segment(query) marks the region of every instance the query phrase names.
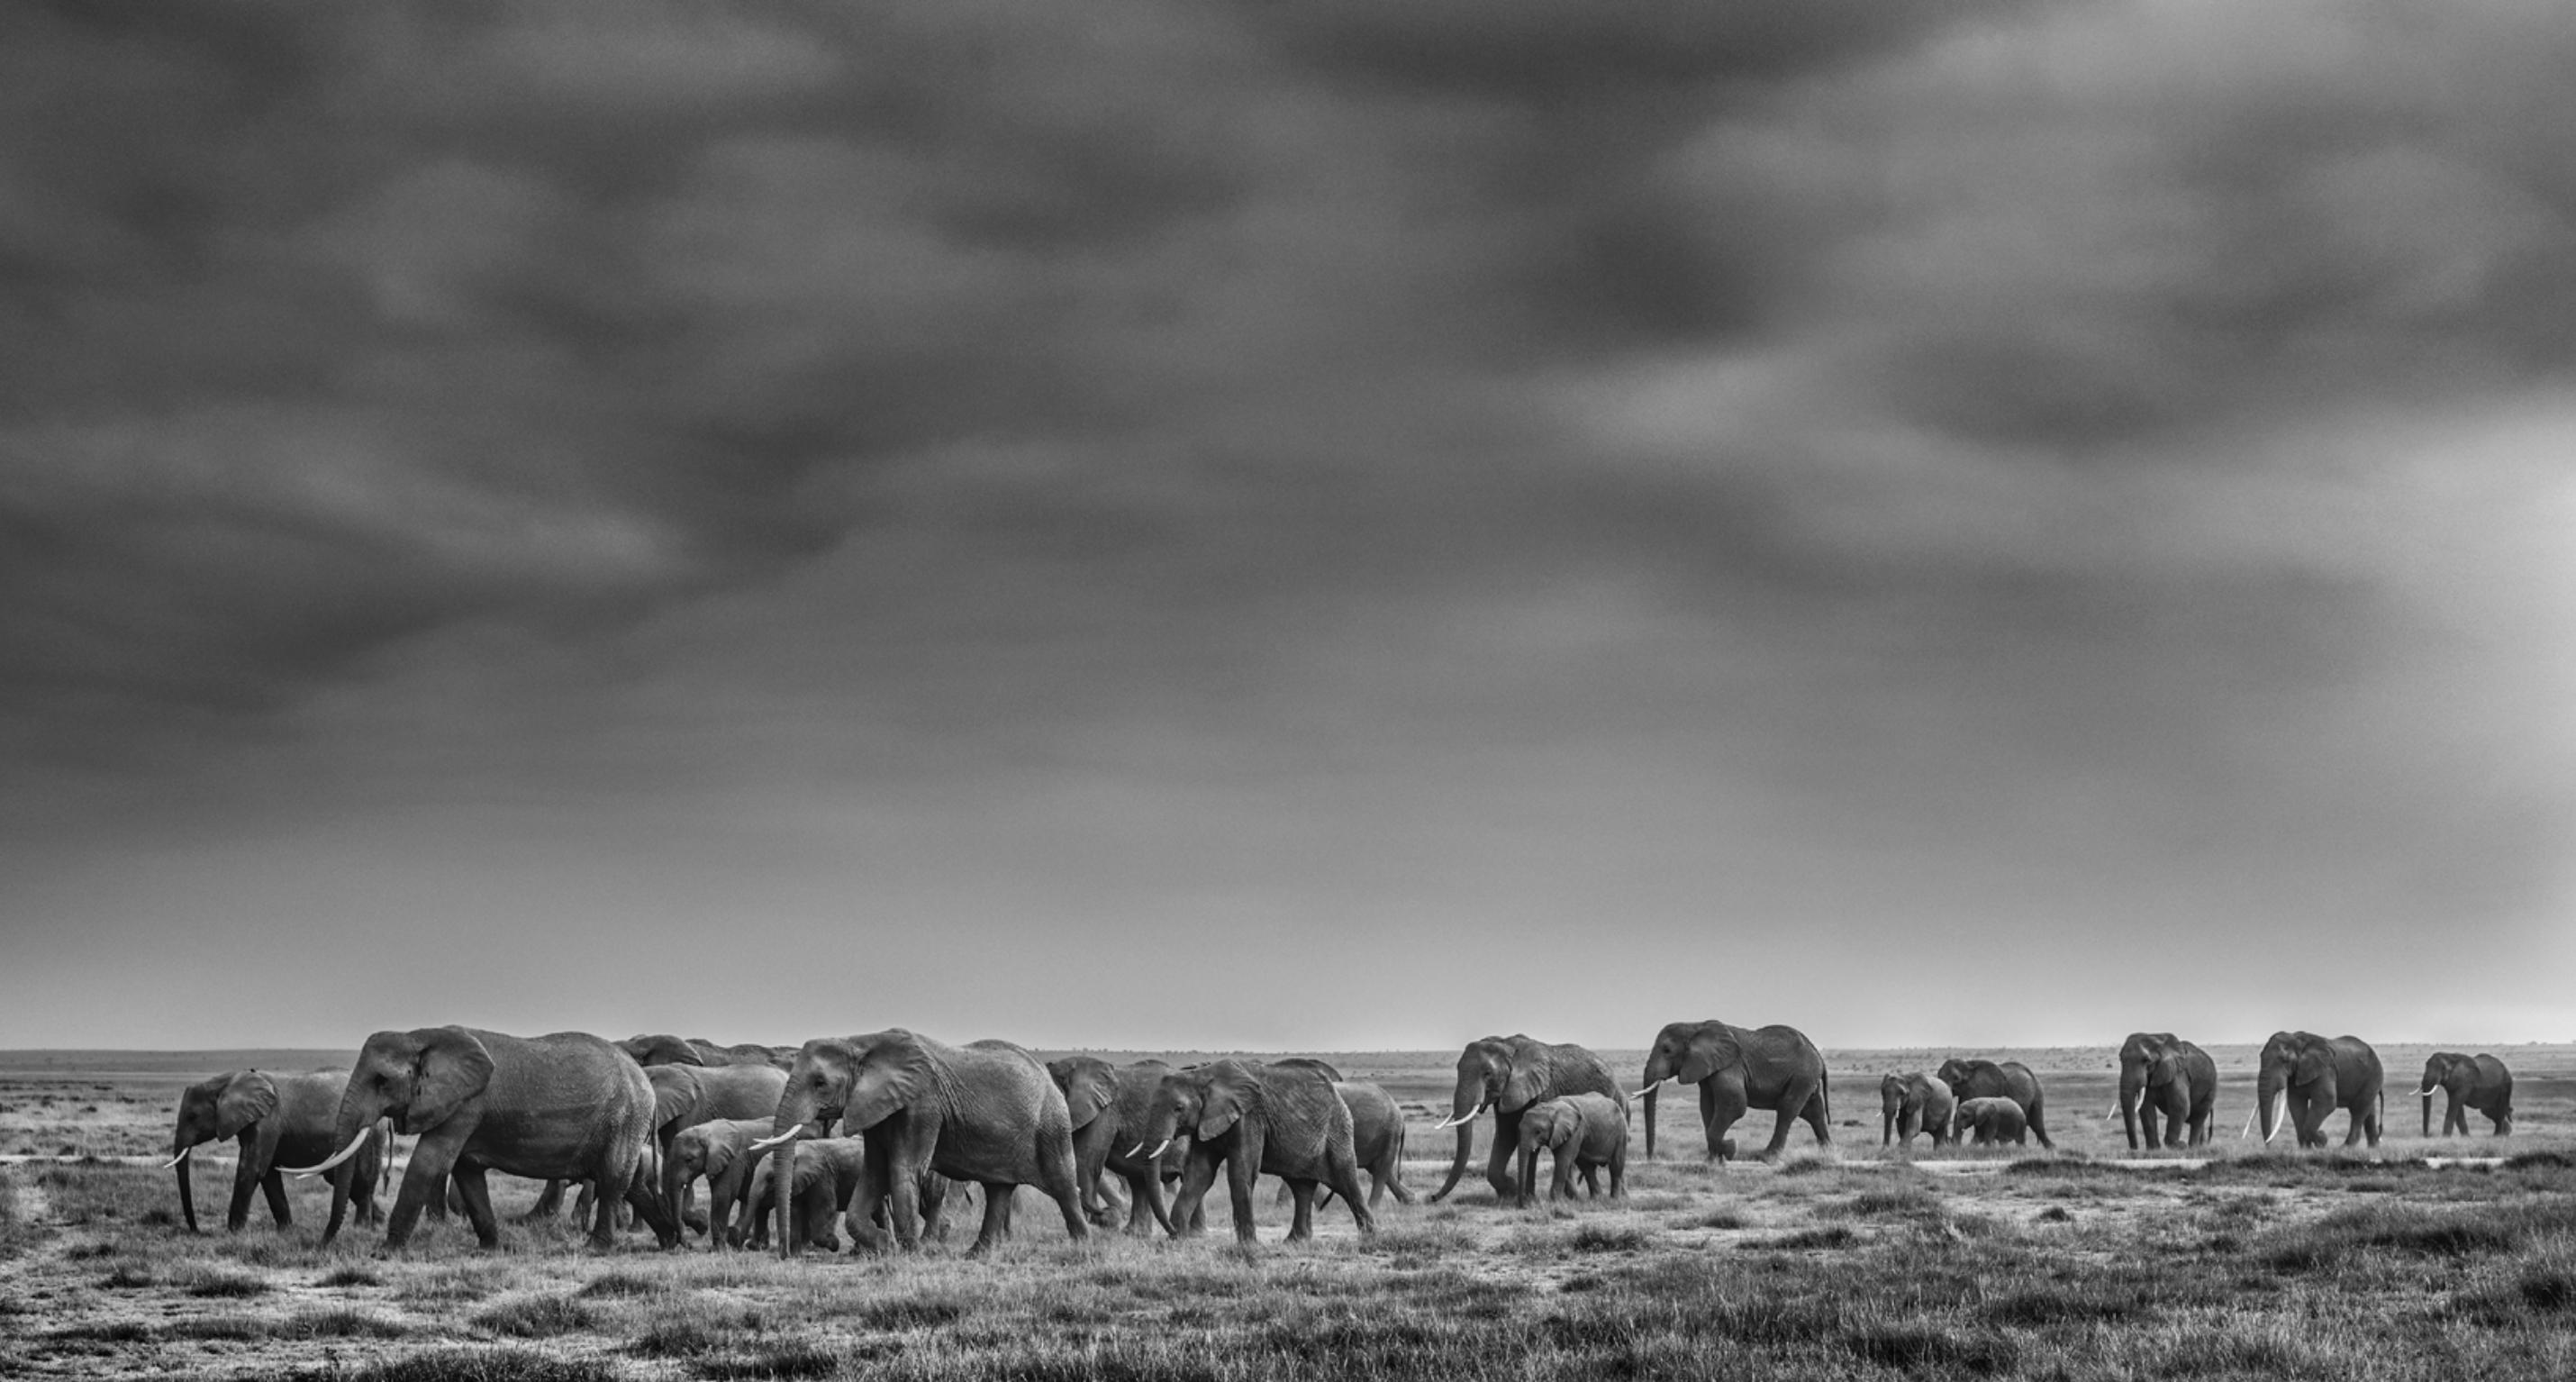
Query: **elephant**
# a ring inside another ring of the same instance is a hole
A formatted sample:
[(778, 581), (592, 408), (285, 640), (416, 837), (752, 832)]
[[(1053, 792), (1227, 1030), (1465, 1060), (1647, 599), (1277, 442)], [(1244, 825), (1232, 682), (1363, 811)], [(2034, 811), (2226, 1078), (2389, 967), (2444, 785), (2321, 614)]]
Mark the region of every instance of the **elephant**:
[(1375, 1083), (1336, 1080), (1332, 1086), (1352, 1117), (1355, 1164), (1370, 1176), (1369, 1208), (1375, 1212), (1383, 1196), (1391, 1193), (1398, 1204), (1411, 1205), (1415, 1197), (1400, 1179), (1407, 1132), (1403, 1115), (1392, 1096)]
[(1473, 1149), (1474, 1120), (1488, 1108), (1494, 1112), (1495, 1130), (1485, 1177), (1499, 1201), (1507, 1201), (1517, 1192), (1511, 1166), (1520, 1119), (1528, 1106), (1547, 1098), (1587, 1092), (1601, 1093), (1625, 1103), (1625, 1097), (1609, 1067), (1595, 1054), (1580, 1045), (1542, 1043), (1522, 1033), (1508, 1037), (1490, 1036), (1468, 1043), (1459, 1055), (1452, 1114), (1433, 1130), (1457, 1129), (1455, 1155), (1442, 1186), (1428, 1197), (1434, 1204), (1446, 1198), (1461, 1181)]
[(1238, 1242), (1255, 1242), (1253, 1187), (1259, 1174), (1275, 1174), (1288, 1182), (1296, 1205), (1288, 1242), (1311, 1239), (1313, 1208), (1319, 1184), (1344, 1198), (1361, 1233), (1375, 1233), (1374, 1217), (1359, 1193), (1351, 1111), (1322, 1074), (1310, 1067), (1278, 1067), (1257, 1061), (1227, 1059), (1166, 1075), (1158, 1087), (1147, 1125), (1147, 1137), (1158, 1140), (1149, 1152), (1141, 1138), (1133, 1151), (1150, 1162), (1175, 1140), (1187, 1139), (1188, 1161), (1179, 1201), (1171, 1213), (1176, 1238), (1196, 1232), (1196, 1217), (1184, 1211), (1200, 1206), (1221, 1164), (1225, 1168)]
[[(788, 1075), (763, 1063), (722, 1066), (653, 1065), (645, 1073), (654, 1090), (653, 1137), (657, 1152), (666, 1165), (671, 1160), (675, 1137), (684, 1129), (715, 1120), (761, 1119), (775, 1112)], [(685, 1229), (690, 1180), (673, 1181), (666, 1169), (663, 1179), (666, 1213)]]
[(1554, 1169), (1549, 1192), (1550, 1202), (1571, 1197), (1574, 1172), (1579, 1168), (1592, 1196), (1599, 1196), (1598, 1168), (1609, 1170), (1611, 1198), (1622, 1197), (1628, 1130), (1624, 1107), (1600, 1094), (1579, 1094), (1542, 1101), (1526, 1111), (1516, 1135), (1520, 1166), (1516, 1204), (1525, 1208), (1535, 1202), (1538, 1157), (1543, 1149), (1553, 1153)]
[(334, 1196), (325, 1245), (340, 1227), (351, 1186), (349, 1161), (378, 1118), (392, 1116), (396, 1131), (419, 1136), (387, 1225), (386, 1245), (396, 1250), (406, 1245), (427, 1199), (444, 1179), (453, 1181), (482, 1248), (499, 1246), (485, 1177), (492, 1171), (538, 1179), (591, 1180), (603, 1189), (588, 1242), (599, 1251), (614, 1246), (614, 1205), (622, 1197), (668, 1247), (678, 1241), (676, 1226), (665, 1215), (642, 1174), (654, 1106), (653, 1087), (642, 1069), (599, 1036), (570, 1032), (527, 1038), (458, 1026), (373, 1033), (343, 1087), (333, 1128), (341, 1149), (326, 1161), (295, 1174), (333, 1173)]
[(2168, 1033), (2130, 1033), (2119, 1052), (2120, 1072), (2117, 1105), (2131, 1151), (2141, 1147), (2141, 1121), (2144, 1149), (2187, 1145), (2198, 1147), (2210, 1141), (2217, 1076), (2214, 1061), (2197, 1045)]
[(2424, 1136), (2431, 1137), (2432, 1096), (2437, 1089), (2448, 1094), (2442, 1135), (2469, 1135), (2468, 1114), (2473, 1111), (2490, 1118), (2496, 1137), (2511, 1134), (2513, 1075), (2499, 1059), (2485, 1052), (2472, 1056), (2451, 1052), (2437, 1052), (2428, 1059), (2418, 1098), (2422, 1100)]
[(677, 1130), (661, 1163), (661, 1196), (665, 1204), (682, 1202), (701, 1175), (708, 1181), (707, 1212), (710, 1249), (719, 1250), (735, 1245), (741, 1232), (735, 1221), (735, 1209), (746, 1201), (751, 1180), (761, 1156), (751, 1146), (775, 1132), (771, 1116), (711, 1120)]
[[(790, 1250), (811, 1246), (836, 1252), (841, 1244), (833, 1223), (845, 1211), (865, 1179), (866, 1163), (864, 1137), (818, 1138), (801, 1143), (793, 1179)], [(753, 1226), (753, 1246), (764, 1246), (763, 1227), (775, 1197), (778, 1160), (772, 1157), (751, 1173), (747, 1219)], [(935, 1219), (936, 1209), (926, 1209), (927, 1214)]]
[(1950, 1144), (1955, 1100), (1947, 1085), (1920, 1072), (1903, 1074), (1890, 1073), (1883, 1076), (1881, 1085), (1883, 1109), (1882, 1146), (1893, 1144), (1910, 1149), (1911, 1138), (1919, 1131), (1928, 1133), (1935, 1148)]
[[(193, 1201), (193, 1149), (202, 1143), (229, 1138), (237, 1142), (234, 1185), (226, 1222), (228, 1232), (245, 1228), (254, 1191), (263, 1191), (278, 1228), (290, 1227), (293, 1216), (284, 1183), (284, 1163), (314, 1161), (334, 1151), (333, 1122), (346, 1074), (334, 1070), (278, 1075), (248, 1069), (213, 1076), (184, 1090), (177, 1109), (170, 1160), (165, 1166), (175, 1168), (185, 1224), (191, 1233), (200, 1232)], [(377, 1139), (358, 1151), (352, 1187), (360, 1223), (373, 1224), (381, 1217), (374, 1200), (379, 1173), (390, 1160), (390, 1132), (379, 1123)]]
[(875, 1250), (885, 1243), (874, 1223), (882, 1210), (897, 1242), (906, 1250), (919, 1247), (922, 1176), (932, 1173), (978, 1183), (987, 1191), (983, 1224), (969, 1255), (983, 1255), (1007, 1232), (1010, 1194), (1017, 1185), (1035, 1184), (1059, 1205), (1070, 1237), (1080, 1241), (1089, 1234), (1077, 1189), (1071, 1118), (1065, 1097), (1033, 1054), (1009, 1042), (985, 1039), (956, 1048), (896, 1027), (872, 1034), (807, 1041), (799, 1052), (775, 1113), (776, 1133), (755, 1146), (765, 1150), (805, 1137), (827, 1137), (835, 1121), (867, 1139), (868, 1175), (847, 1213), (853, 1239)]
[(1973, 1146), (1999, 1145), (2008, 1141), (2016, 1145), (2026, 1145), (2029, 1123), (2024, 1106), (2008, 1094), (1964, 1098), (1955, 1105), (1953, 1139), (1962, 1140), (1973, 1134)]
[(2055, 1149), (2045, 1125), (2044, 1090), (2036, 1075), (2021, 1063), (1968, 1058), (1952, 1058), (1944, 1062), (1935, 1075), (1960, 1103), (1983, 1097), (2007, 1097), (2020, 1106), (2029, 1132), (2037, 1137), (2042, 1147)]
[(1075, 1124), (1074, 1141), (1078, 1181), (1087, 1213), (1096, 1224), (1107, 1228), (1117, 1217), (1101, 1193), (1104, 1174), (1114, 1174), (1129, 1188), (1124, 1232), (1137, 1236), (1149, 1235), (1155, 1225), (1172, 1232), (1156, 1163), (1127, 1155), (1142, 1134), (1157, 1087), (1172, 1068), (1160, 1060), (1142, 1060), (1121, 1068), (1093, 1056), (1071, 1056), (1047, 1063), (1049, 1072), (1063, 1093)]
[(2284, 1111), (2295, 1128), (2300, 1147), (2325, 1146), (2324, 1120), (2336, 1107), (2347, 1110), (2351, 1118), (2343, 1146), (2352, 1147), (2366, 1135), (2371, 1147), (2379, 1145), (2384, 1107), (2383, 1070), (2375, 1050), (2356, 1036), (2328, 1039), (2312, 1033), (2280, 1031), (2269, 1037), (2259, 1056), (2256, 1115), (2267, 1144), (2277, 1135)]
[(1648, 1157), (1654, 1156), (1657, 1091), (1668, 1079), (1698, 1086), (1709, 1159), (1722, 1161), (1733, 1151), (1724, 1134), (1749, 1109), (1775, 1110), (1775, 1126), (1769, 1143), (1754, 1159), (1774, 1162), (1784, 1149), (1792, 1126), (1802, 1117), (1809, 1123), (1819, 1146), (1831, 1146), (1829, 1079), (1821, 1053), (1801, 1031), (1780, 1024), (1750, 1030), (1712, 1020), (1668, 1023), (1656, 1037), (1645, 1065), (1642, 1090)]
[(641, 1066), (674, 1065), (721, 1067), (740, 1065), (769, 1065), (784, 1070), (793, 1062), (794, 1050), (746, 1042), (724, 1047), (700, 1038), (685, 1038), (667, 1034), (642, 1034), (614, 1043)]

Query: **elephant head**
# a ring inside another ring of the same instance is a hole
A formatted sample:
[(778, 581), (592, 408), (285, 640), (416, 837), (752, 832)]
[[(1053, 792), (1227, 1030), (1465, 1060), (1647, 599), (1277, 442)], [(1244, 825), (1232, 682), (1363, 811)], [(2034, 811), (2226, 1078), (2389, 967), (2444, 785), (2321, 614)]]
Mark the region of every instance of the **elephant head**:
[(184, 1217), (190, 1233), (199, 1231), (194, 1209), (189, 1161), (195, 1146), (214, 1140), (229, 1140), (276, 1111), (279, 1095), (271, 1078), (255, 1070), (244, 1070), (210, 1078), (184, 1090), (178, 1109), (172, 1144), (172, 1156), (167, 1165), (176, 1169)]
[(648, 1067), (667, 1065), (698, 1066), (706, 1063), (697, 1046), (679, 1036), (666, 1034), (640, 1034), (612, 1044), (640, 1065)]
[(2435, 1093), (2447, 1091), (2454, 1106), (2464, 1106), (2478, 1078), (2478, 1070), (2473, 1056), (2455, 1052), (2436, 1052), (2428, 1058), (2417, 1095), (2421, 1101), (2423, 1136), (2431, 1137), (2432, 1100)]
[(1654, 1156), (1657, 1096), (1661, 1085), (1669, 1080), (1694, 1085), (1729, 1066), (1742, 1064), (1743, 1052), (1729, 1028), (1721, 1022), (1673, 1022), (1662, 1028), (1648, 1054), (1643, 1075), (1643, 1111), (1648, 1159)]
[(1541, 1062), (1549, 1052), (1547, 1047), (1522, 1034), (1511, 1037), (1491, 1036), (1467, 1043), (1458, 1059), (1452, 1114), (1433, 1130), (1457, 1129), (1455, 1156), (1444, 1186), (1431, 1197), (1435, 1201), (1446, 1196), (1462, 1177), (1473, 1149), (1474, 1120), (1490, 1108), (1500, 1114), (1516, 1115), (1546, 1094), (1551, 1073)]
[[(2293, 1121), (2298, 1139), (2303, 1145), (2336, 1102), (2336, 1074), (2333, 1049), (2327, 1039), (2312, 1033), (2275, 1032), (2259, 1053), (2256, 1111), (2267, 1144), (2276, 1136), (2283, 1121)], [(2291, 1095), (2297, 1094), (2295, 1109)]]
[(1231, 1134), (1250, 1116), (1258, 1123), (1266, 1111), (1264, 1088), (1253, 1068), (1241, 1061), (1228, 1059), (1175, 1071), (1163, 1077), (1150, 1104), (1145, 1126), (1128, 1154), (1132, 1158), (1155, 1161), (1175, 1142), (1212, 1142)]
[(801, 1136), (829, 1137), (835, 1121), (855, 1136), (938, 1096), (941, 1084), (935, 1063), (917, 1035), (899, 1028), (862, 1036), (807, 1041), (792, 1066), (775, 1117), (776, 1135), (756, 1145), (762, 1151)]
[(1091, 1123), (1101, 1112), (1115, 1103), (1118, 1091), (1118, 1071), (1106, 1061), (1092, 1056), (1070, 1056), (1047, 1062), (1048, 1072), (1065, 1097), (1073, 1128), (1079, 1130)]
[(1881, 1084), (1883, 1113), (1882, 1130), (1882, 1146), (1890, 1145), (1900, 1130), (1909, 1135), (1919, 1126), (1923, 1111), (1923, 1092), (1914, 1082), (1898, 1074), (1890, 1073), (1883, 1076)]

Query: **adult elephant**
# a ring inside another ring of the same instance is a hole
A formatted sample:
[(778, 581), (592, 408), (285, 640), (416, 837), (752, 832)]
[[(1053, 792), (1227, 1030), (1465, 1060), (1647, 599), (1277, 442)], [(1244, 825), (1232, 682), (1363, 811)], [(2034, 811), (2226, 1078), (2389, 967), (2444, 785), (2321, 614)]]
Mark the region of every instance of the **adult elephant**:
[(1048, 1062), (1048, 1071), (1065, 1097), (1074, 1128), (1076, 1175), (1086, 1214), (1101, 1228), (1115, 1223), (1117, 1216), (1101, 1193), (1103, 1175), (1116, 1175), (1129, 1189), (1124, 1232), (1144, 1237), (1157, 1225), (1170, 1234), (1172, 1226), (1165, 1207), (1158, 1166), (1151, 1160), (1129, 1155), (1142, 1136), (1157, 1087), (1173, 1067), (1151, 1058), (1120, 1067), (1092, 1056), (1071, 1056)]
[(1316, 1070), (1229, 1058), (1167, 1075), (1159, 1086), (1148, 1124), (1151, 1150), (1142, 1138), (1134, 1151), (1150, 1161), (1175, 1140), (1188, 1139), (1188, 1161), (1179, 1203), (1171, 1215), (1178, 1237), (1194, 1232), (1195, 1217), (1185, 1211), (1198, 1207), (1221, 1166), (1225, 1170), (1238, 1242), (1255, 1242), (1253, 1185), (1260, 1174), (1276, 1175), (1288, 1183), (1296, 1205), (1288, 1242), (1311, 1239), (1313, 1210), (1318, 1187), (1327, 1187), (1346, 1201), (1362, 1234), (1375, 1233), (1375, 1221), (1359, 1190), (1351, 1113), (1329, 1080)]
[(369, 1037), (342, 1091), (333, 1128), (340, 1150), (326, 1161), (294, 1174), (333, 1171), (334, 1201), (323, 1241), (329, 1243), (341, 1224), (352, 1181), (350, 1162), (378, 1118), (391, 1116), (396, 1131), (419, 1136), (387, 1225), (387, 1247), (404, 1247), (427, 1200), (443, 1179), (454, 1182), (481, 1247), (499, 1246), (485, 1177), (492, 1171), (544, 1180), (593, 1180), (602, 1189), (588, 1242), (599, 1251), (613, 1247), (615, 1206), (622, 1197), (668, 1247), (678, 1236), (642, 1174), (654, 1107), (653, 1089), (642, 1068), (599, 1036), (571, 1032), (528, 1038), (457, 1026), (377, 1032)]
[[(278, 1075), (247, 1069), (213, 1076), (184, 1090), (177, 1109), (169, 1168), (175, 1168), (185, 1224), (191, 1233), (200, 1232), (193, 1202), (193, 1149), (212, 1140), (234, 1140), (237, 1145), (234, 1185), (226, 1220), (228, 1232), (245, 1228), (254, 1191), (263, 1191), (278, 1228), (291, 1227), (292, 1213), (284, 1184), (284, 1164), (311, 1162), (328, 1156), (339, 1145), (333, 1140), (334, 1120), (346, 1075), (338, 1070)], [(375, 1223), (379, 1217), (374, 1198), (378, 1175), (390, 1152), (390, 1137), (379, 1124), (379, 1137), (360, 1149), (355, 1159), (352, 1191), (361, 1223)]]
[[(684, 1129), (715, 1121), (765, 1118), (776, 1111), (788, 1077), (786, 1073), (764, 1063), (720, 1066), (656, 1065), (647, 1068), (647, 1077), (654, 1090), (653, 1139), (660, 1158), (667, 1165), (664, 1180), (665, 1212), (685, 1229), (689, 1181), (680, 1182), (680, 1194), (671, 1195), (667, 1163), (672, 1159), (675, 1139)], [(775, 1129), (763, 1129), (763, 1137)]]
[(771, 1065), (784, 1071), (792, 1062), (795, 1051), (752, 1043), (721, 1046), (701, 1038), (684, 1038), (671, 1034), (641, 1034), (614, 1043), (642, 1066), (681, 1065), (716, 1068), (740, 1065)]
[(2028, 1132), (2037, 1137), (2043, 1148), (2055, 1148), (2044, 1123), (2044, 1090), (2036, 1074), (2020, 1062), (2008, 1061), (2000, 1063), (1980, 1058), (1953, 1058), (1945, 1061), (1935, 1075), (1950, 1090), (1955, 1101), (1963, 1104), (1970, 1099), (1998, 1097), (2008, 1098), (2021, 1107)]
[(1589, 1092), (1607, 1094), (1625, 1105), (1625, 1095), (1609, 1068), (1598, 1056), (1580, 1045), (1543, 1043), (1522, 1033), (1509, 1036), (1490, 1036), (1468, 1043), (1458, 1059), (1452, 1115), (1433, 1130), (1457, 1129), (1455, 1155), (1443, 1184), (1429, 1198), (1434, 1204), (1446, 1198), (1461, 1181), (1473, 1149), (1475, 1119), (1489, 1108), (1495, 1115), (1495, 1129), (1486, 1177), (1499, 1202), (1507, 1202), (1518, 1193), (1512, 1165), (1521, 1116), (1530, 1106), (1545, 1099)]
[(2380, 1141), (2384, 1101), (2383, 1070), (2375, 1050), (2359, 1038), (2348, 1035), (2330, 1039), (2312, 1033), (2283, 1031), (2272, 1034), (2259, 1055), (2256, 1114), (2267, 1144), (2277, 1135), (2285, 1113), (2301, 1147), (2325, 1146), (2324, 1119), (2338, 1107), (2351, 1114), (2344, 1146), (2353, 1146), (2366, 1135), (2372, 1148)]
[(1027, 1050), (1008, 1042), (987, 1039), (956, 1048), (899, 1028), (866, 1035), (807, 1041), (798, 1055), (774, 1115), (779, 1132), (755, 1146), (764, 1151), (803, 1137), (828, 1137), (835, 1121), (867, 1139), (867, 1177), (847, 1213), (853, 1240), (875, 1249), (884, 1245), (875, 1221), (882, 1210), (902, 1248), (917, 1248), (921, 1232), (921, 1177), (928, 1172), (977, 1183), (987, 1191), (983, 1225), (970, 1254), (985, 1254), (1008, 1230), (1008, 1202), (1017, 1185), (1036, 1185), (1060, 1206), (1070, 1237), (1081, 1241), (1088, 1233), (1077, 1189), (1070, 1112), (1046, 1068)]
[(2217, 1076), (2214, 1061), (2203, 1049), (2170, 1033), (2131, 1033), (2120, 1048), (2117, 1104), (2130, 1150), (2139, 1150), (2142, 1142), (2145, 1149), (2154, 1150), (2164, 1146), (2203, 1146), (2210, 1140)]
[(2490, 1118), (2495, 1137), (2511, 1134), (2513, 1075), (2499, 1059), (2485, 1052), (2472, 1056), (2454, 1052), (2437, 1052), (2428, 1059), (2418, 1095), (2422, 1101), (2424, 1136), (2431, 1137), (2432, 1098), (2437, 1089), (2447, 1095), (2443, 1135), (2469, 1135), (2468, 1114), (2473, 1111)]
[(1884, 1075), (1881, 1082), (1883, 1112), (1882, 1146), (1893, 1144), (1910, 1149), (1911, 1138), (1918, 1132), (1928, 1132), (1936, 1149), (1951, 1142), (1951, 1123), (1955, 1102), (1947, 1086), (1920, 1071), (1903, 1074), (1891, 1073)]
[(1831, 1146), (1829, 1080), (1821, 1053), (1801, 1031), (1781, 1024), (1750, 1030), (1711, 1020), (1668, 1023), (1657, 1035), (1645, 1065), (1642, 1090), (1648, 1158), (1654, 1157), (1657, 1092), (1667, 1080), (1697, 1085), (1709, 1159), (1722, 1159), (1731, 1151), (1725, 1133), (1749, 1109), (1775, 1110), (1774, 1135), (1755, 1159), (1772, 1162), (1781, 1154), (1792, 1126), (1802, 1117), (1811, 1125), (1818, 1146)]

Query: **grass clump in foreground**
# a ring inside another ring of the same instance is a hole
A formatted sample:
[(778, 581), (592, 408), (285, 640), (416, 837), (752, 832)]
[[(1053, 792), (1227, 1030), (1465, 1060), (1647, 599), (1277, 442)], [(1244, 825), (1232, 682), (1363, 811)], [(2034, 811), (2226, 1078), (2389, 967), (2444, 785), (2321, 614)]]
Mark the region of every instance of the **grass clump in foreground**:
[(599, 1360), (559, 1357), (523, 1347), (483, 1349), (448, 1348), (375, 1363), (351, 1371), (332, 1366), (287, 1374), (286, 1382), (617, 1382), (621, 1374), (612, 1366)]

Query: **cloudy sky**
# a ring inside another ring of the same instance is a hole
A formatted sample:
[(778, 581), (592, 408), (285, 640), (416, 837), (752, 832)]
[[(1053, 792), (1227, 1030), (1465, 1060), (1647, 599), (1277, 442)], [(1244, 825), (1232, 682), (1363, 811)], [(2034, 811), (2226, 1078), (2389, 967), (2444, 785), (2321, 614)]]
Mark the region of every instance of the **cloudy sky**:
[(1796, 1023), (1825, 1045), (2111, 1042), (2142, 1026), (2225, 1042), (2293, 1026), (2391, 1039), (2566, 1039), (2576, 930), (2576, 33), (2557, 0), (2069, 3), (1118, 0), (721, 7), (603, 5), (5, 5), (0, 33), (0, 1045), (354, 1045), (373, 1028), (439, 1023), (784, 1041), (891, 1025), (1049, 1046), (1445, 1047), (1493, 1030), (1637, 1047), (1669, 1018)]

